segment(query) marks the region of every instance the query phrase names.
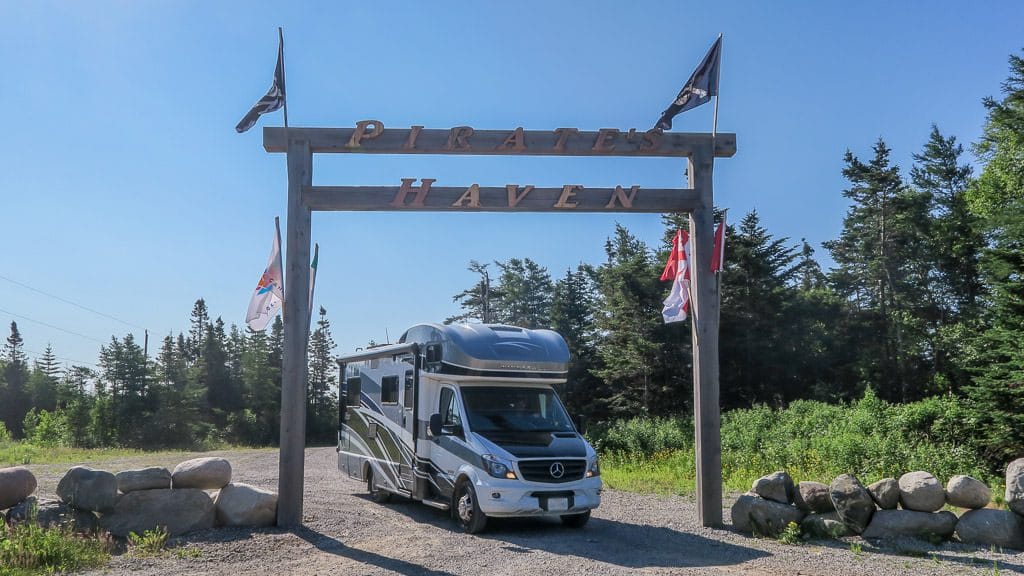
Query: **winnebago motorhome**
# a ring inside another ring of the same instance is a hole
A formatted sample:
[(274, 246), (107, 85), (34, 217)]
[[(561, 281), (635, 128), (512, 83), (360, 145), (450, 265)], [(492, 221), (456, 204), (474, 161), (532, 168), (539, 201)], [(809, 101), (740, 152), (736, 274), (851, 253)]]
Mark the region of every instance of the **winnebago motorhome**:
[(374, 348), (339, 358), (341, 377), (339, 409), (339, 469), (365, 482), (373, 500), (386, 501), (394, 493), (449, 511), (465, 530), (474, 534), (484, 529), (488, 517), (557, 516), (568, 526), (583, 527), (600, 501), (601, 483), (597, 455), (576, 429), (551, 385), (566, 381), (569, 353), (564, 339), (554, 331), (522, 329), (514, 326), (474, 324), (454, 325), (420, 324), (408, 330), (397, 344)]

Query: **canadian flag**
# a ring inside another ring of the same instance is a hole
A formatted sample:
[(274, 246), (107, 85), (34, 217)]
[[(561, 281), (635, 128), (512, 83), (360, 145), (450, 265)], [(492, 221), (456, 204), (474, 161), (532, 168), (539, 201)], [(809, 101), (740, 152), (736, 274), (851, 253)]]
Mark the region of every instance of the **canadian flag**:
[(671, 279), (673, 282), (670, 294), (663, 302), (663, 318), (665, 323), (679, 322), (687, 319), (690, 289), (690, 274), (689, 270), (690, 248), (689, 236), (686, 231), (678, 230), (673, 240), (673, 246), (668, 261), (661, 277), (662, 281)]

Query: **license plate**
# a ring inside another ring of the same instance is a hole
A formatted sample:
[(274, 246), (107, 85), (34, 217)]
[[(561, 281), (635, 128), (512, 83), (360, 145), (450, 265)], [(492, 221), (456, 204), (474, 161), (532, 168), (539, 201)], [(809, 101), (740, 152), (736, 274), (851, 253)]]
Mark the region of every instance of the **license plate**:
[(548, 498), (547, 507), (549, 511), (564, 511), (568, 510), (568, 498)]

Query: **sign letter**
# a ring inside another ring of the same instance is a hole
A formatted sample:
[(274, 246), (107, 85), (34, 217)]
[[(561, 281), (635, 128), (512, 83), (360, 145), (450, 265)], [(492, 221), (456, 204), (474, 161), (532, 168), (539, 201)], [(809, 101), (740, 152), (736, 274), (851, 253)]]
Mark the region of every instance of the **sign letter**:
[(619, 129), (603, 128), (599, 130), (597, 137), (591, 151), (598, 152), (610, 152), (614, 151), (614, 144), (609, 145), (609, 141), (613, 141), (619, 133)]
[(608, 203), (605, 207), (607, 209), (615, 209), (616, 199), (620, 203), (622, 207), (628, 209), (632, 208), (633, 201), (640, 187), (635, 185), (630, 188), (630, 193), (627, 195), (621, 186), (616, 186)]
[(450, 206), (455, 207), (462, 207), (464, 203), (468, 202), (465, 207), (472, 208), (480, 208), (479, 195), (479, 188), (478, 184), (472, 184), (461, 197)]
[(662, 134), (662, 132), (657, 129), (651, 129), (644, 133), (643, 138), (643, 142), (639, 149), (643, 151), (654, 150), (658, 148)]
[(415, 148), (416, 141), (423, 127), (424, 126), (411, 126), (409, 135), (404, 145), (403, 144), (403, 149), (410, 150)]
[(421, 186), (416, 191), (416, 195), (411, 204), (406, 205), (405, 202), (407, 195), (414, 190), (412, 185), (416, 178), (403, 178), (401, 186), (390, 205), (393, 207), (403, 208), (408, 207), (423, 207), (425, 199), (432, 183), (437, 179), (421, 179)]
[(474, 128), (467, 126), (461, 126), (450, 129), (448, 141), (446, 146), (446, 150), (470, 150), (471, 148), (467, 141), (468, 137), (472, 136), (474, 132)]
[(498, 151), (503, 149), (518, 152), (523, 152), (526, 148), (524, 130), (522, 127), (518, 127), (506, 138), (502, 144), (497, 147)]
[[(359, 148), (362, 140), (370, 140), (378, 137), (384, 132), (384, 124), (377, 120), (362, 120), (357, 122), (357, 125), (347, 145), (350, 148)], [(367, 128), (372, 125), (372, 129), (367, 134)]]
[(576, 208), (578, 204), (575, 202), (569, 202), (568, 199), (576, 195), (576, 190), (584, 189), (582, 185), (565, 185), (559, 198), (553, 208)]
[(508, 208), (515, 208), (534, 188), (533, 184), (525, 186), (522, 193), (518, 195), (518, 186), (514, 184), (505, 185), (506, 187), (508, 198)]
[(566, 140), (571, 135), (578, 135), (579, 130), (575, 128), (556, 128), (554, 131), (558, 138), (553, 148), (554, 151), (562, 152), (565, 151)]

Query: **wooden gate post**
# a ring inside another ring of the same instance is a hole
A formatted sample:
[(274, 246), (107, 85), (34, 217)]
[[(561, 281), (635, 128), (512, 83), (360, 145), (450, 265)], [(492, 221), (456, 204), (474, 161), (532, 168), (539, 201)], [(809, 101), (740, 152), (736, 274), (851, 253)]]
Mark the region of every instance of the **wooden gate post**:
[(277, 525), (283, 527), (301, 524), (303, 507), (307, 353), (310, 312), (309, 308), (311, 211), (302, 201), (302, 188), (312, 184), (312, 157), (309, 141), (289, 138), (287, 144), (288, 190), (285, 275), (286, 295), (283, 310), (284, 336), (281, 400), (281, 418)]
[(689, 187), (702, 191), (701, 205), (690, 212), (689, 223), (693, 254), (690, 260), (692, 284), (691, 293), (693, 363), (696, 463), (696, 496), (698, 507), (698, 519), (703, 527), (722, 526), (722, 480), (720, 427), (718, 338), (719, 328), (719, 288), (714, 274), (710, 270), (713, 248), (714, 227), (713, 202), (713, 156), (703, 149), (689, 158)]

